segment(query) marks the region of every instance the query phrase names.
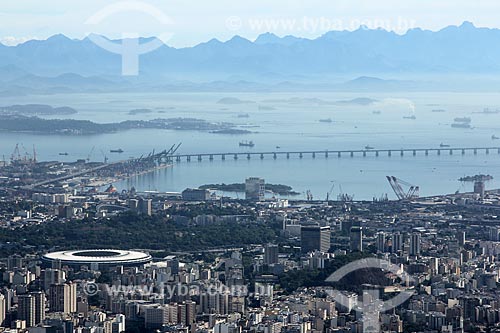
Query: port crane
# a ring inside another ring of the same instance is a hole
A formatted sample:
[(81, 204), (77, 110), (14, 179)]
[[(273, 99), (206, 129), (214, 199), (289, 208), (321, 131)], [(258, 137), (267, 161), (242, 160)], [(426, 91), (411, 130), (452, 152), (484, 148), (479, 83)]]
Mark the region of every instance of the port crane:
[[(416, 186), (397, 178), (394, 176), (386, 176), (387, 179), (394, 192), (400, 201), (401, 200), (411, 200), (419, 197), (419, 190), (420, 190), (419, 186)], [(408, 189), (406, 192), (403, 188), (403, 186), (407, 187)]]
[(87, 157), (87, 162), (90, 162), (92, 156), (96, 147), (94, 146), (93, 146)]
[[(36, 150), (34, 144), (33, 147), (33, 155), (30, 154), (24, 146), (23, 144), (19, 145), (20, 144), (16, 144), (15, 148), (12, 154), (11, 155), (11, 163), (16, 164), (14, 163), (23, 164), (35, 164), (37, 159)], [(20, 145), (24, 153), (21, 156)]]
[(328, 193), (327, 191), (326, 200), (327, 204), (328, 203), (331, 196), (333, 192), (335, 185), (334, 181), (331, 181), (332, 184), (330, 189)]
[(107, 156), (102, 149), (100, 150), (102, 155), (103, 155), (104, 159), (104, 163), (107, 164), (108, 160), (108, 157)]
[(12, 154), (11, 155), (11, 162), (13, 163), (22, 159), (20, 153), (19, 144), (16, 144), (15, 148)]

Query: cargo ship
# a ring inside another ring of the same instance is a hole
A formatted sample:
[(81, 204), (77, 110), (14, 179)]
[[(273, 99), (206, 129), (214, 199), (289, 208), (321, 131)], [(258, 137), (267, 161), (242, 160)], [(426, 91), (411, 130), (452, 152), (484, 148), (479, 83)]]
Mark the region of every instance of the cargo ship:
[(255, 146), (256, 145), (252, 142), (254, 141), (241, 141), (243, 142), (239, 142), (239, 146), (242, 147), (251, 147), (251, 148)]
[(403, 119), (414, 120), (416, 120), (416, 116), (414, 115), (410, 115), (408, 116), (404, 116)]
[(109, 153), (122, 153), (125, 151), (121, 149), (113, 149), (109, 151), (111, 152)]
[(467, 117), (458, 117), (454, 119), (455, 122), (460, 123), (471, 123), (471, 118)]
[(470, 129), (471, 127), (472, 126), (468, 123), (454, 123), (450, 126), (453, 128), (463, 128)]
[(319, 122), (326, 123), (331, 123), (334, 121), (330, 118), (325, 118), (327, 119), (320, 119)]

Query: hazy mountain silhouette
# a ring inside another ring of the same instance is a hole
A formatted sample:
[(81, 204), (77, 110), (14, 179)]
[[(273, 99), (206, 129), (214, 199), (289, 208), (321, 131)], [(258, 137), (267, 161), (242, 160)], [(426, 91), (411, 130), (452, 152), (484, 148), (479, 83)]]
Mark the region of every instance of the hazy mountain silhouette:
[[(140, 75), (135, 77), (121, 77), (121, 57), (105, 50), (94, 44), (90, 38), (70, 39), (63, 35), (56, 35), (46, 40), (32, 40), (17, 46), (7, 46), (0, 44), (0, 96), (54, 93), (128, 91), (270, 91), (472, 91), (500, 91), (500, 81), (495, 76), (500, 70), (500, 29), (476, 28), (472, 23), (466, 22), (459, 26), (451, 26), (436, 32), (414, 29), (402, 35), (380, 29), (372, 30), (362, 27), (355, 31), (333, 31), (313, 40), (291, 36), (279, 37), (271, 33), (262, 34), (253, 42), (237, 35), (224, 43), (216, 39), (187, 48), (174, 48), (163, 44), (156, 50), (140, 57)], [(154, 38), (142, 38), (140, 42), (145, 43)]]
[[(288, 36), (282, 38), (270, 33), (262, 34), (254, 43), (237, 35), (224, 43), (215, 39), (192, 47), (176, 49), (165, 45), (154, 51), (141, 57), (141, 73), (147, 76), (172, 77), (187, 79), (208, 78), (219, 79), (234, 75), (244, 78), (267, 78), (275, 76), (283, 81), (292, 76), (343, 75), (361, 76), (366, 75), (413, 73), (490, 73), (500, 71), (500, 29), (475, 28), (472, 23), (466, 22), (459, 26), (451, 26), (436, 32), (413, 29), (402, 35), (380, 29), (370, 30), (363, 27), (355, 31), (333, 31), (313, 40)], [(33, 40), (13, 47), (0, 46), (0, 67), (11, 66), (35, 75), (50, 76), (72, 73), (86, 76), (99, 75), (120, 75), (121, 57), (102, 49), (87, 38), (82, 40), (70, 39), (62, 35), (56, 35), (44, 41)]]

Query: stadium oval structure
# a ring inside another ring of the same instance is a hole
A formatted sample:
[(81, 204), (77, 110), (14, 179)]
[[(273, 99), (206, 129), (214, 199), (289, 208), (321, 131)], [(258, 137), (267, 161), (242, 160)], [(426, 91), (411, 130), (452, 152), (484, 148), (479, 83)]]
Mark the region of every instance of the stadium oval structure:
[(102, 269), (108, 267), (124, 266), (131, 267), (141, 266), (152, 261), (152, 256), (144, 252), (124, 250), (104, 249), (95, 249), (91, 250), (73, 250), (48, 253), (42, 256), (42, 261), (47, 267), (61, 266), (67, 266), (79, 269), (83, 266), (88, 266), (89, 268)]

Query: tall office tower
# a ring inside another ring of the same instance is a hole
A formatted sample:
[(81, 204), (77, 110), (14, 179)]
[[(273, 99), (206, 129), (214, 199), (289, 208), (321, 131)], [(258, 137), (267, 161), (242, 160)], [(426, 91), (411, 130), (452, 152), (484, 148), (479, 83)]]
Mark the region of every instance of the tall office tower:
[(457, 240), (459, 245), (462, 247), (465, 245), (466, 239), (466, 235), (465, 231), (458, 231), (456, 237)]
[(45, 320), (46, 300), (46, 295), (45, 293), (40, 291), (41, 292), (34, 292), (29, 294), (34, 297), (35, 307), (35, 315), (34, 319), (35, 321), (35, 325), (37, 325), (41, 323)]
[(393, 234), (392, 245), (392, 252), (395, 253), (396, 253), (403, 250), (403, 236), (401, 233), (397, 232)]
[(377, 248), (378, 252), (384, 253), (386, 248), (386, 238), (385, 233), (381, 232), (380, 231), (377, 235)]
[(416, 256), (420, 255), (421, 235), (418, 233), (414, 233), (411, 235), (410, 242), (410, 255), (412, 256)]
[(17, 319), (26, 321), (26, 327), (33, 327), (35, 324), (35, 297), (31, 295), (19, 295), (18, 298), (18, 304)]
[(246, 200), (257, 201), (263, 201), (265, 198), (265, 180), (261, 178), (254, 177), (246, 179), (245, 186), (245, 196)]
[(328, 226), (323, 227), (316, 225), (302, 225), (301, 228), (301, 251), (304, 253), (315, 251), (328, 252), (330, 248), (331, 228)]
[(358, 226), (352, 226), (350, 232), (350, 250), (353, 252), (362, 252), (363, 250), (363, 228)]
[(264, 249), (264, 264), (268, 265), (277, 264), (278, 262), (279, 247), (275, 244), (267, 244)]
[(76, 311), (77, 298), (76, 293), (76, 284), (72, 283), (65, 284), (57, 284), (50, 286), (49, 293), (49, 308), (50, 312), (62, 312), (68, 314), (75, 313)]

